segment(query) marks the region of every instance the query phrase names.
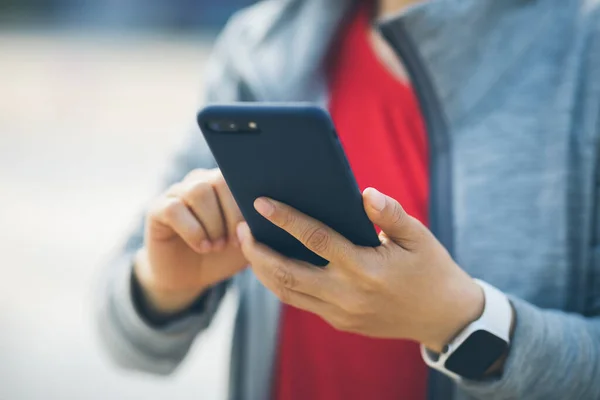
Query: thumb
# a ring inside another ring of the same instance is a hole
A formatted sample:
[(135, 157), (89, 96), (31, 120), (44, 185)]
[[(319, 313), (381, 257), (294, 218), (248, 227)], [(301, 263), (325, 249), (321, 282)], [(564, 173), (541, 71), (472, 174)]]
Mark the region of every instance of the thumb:
[(422, 225), (410, 215), (406, 213), (402, 206), (394, 199), (380, 192), (373, 188), (367, 188), (363, 193), (363, 199), (365, 210), (370, 220), (376, 225), (395, 243), (409, 250), (414, 248), (417, 240), (422, 237), (419, 230), (423, 229)]

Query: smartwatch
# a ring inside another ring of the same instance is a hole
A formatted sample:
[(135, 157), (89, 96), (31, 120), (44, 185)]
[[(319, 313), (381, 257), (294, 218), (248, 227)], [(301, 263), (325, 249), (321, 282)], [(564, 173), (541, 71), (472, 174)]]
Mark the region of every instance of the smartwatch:
[(483, 378), (486, 372), (508, 349), (510, 341), (510, 332), (513, 316), (512, 306), (504, 293), (492, 286), (482, 281), (475, 279), (476, 283), (483, 289), (485, 300), (484, 310), (480, 318), (470, 324), (457, 335), (451, 342), (444, 346), (442, 353), (438, 354), (427, 349), (421, 344), (421, 354), (426, 364), (435, 369), (454, 379), (466, 379), (475, 380)]

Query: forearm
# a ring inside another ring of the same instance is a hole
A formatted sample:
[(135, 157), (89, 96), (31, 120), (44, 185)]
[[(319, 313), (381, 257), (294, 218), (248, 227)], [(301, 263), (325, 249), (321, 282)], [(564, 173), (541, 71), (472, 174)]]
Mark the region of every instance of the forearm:
[(585, 318), (579, 315), (540, 309), (519, 299), (511, 299), (515, 310), (516, 321), (513, 339), (500, 376), (477, 382), (464, 380), (459, 383), (471, 396), (483, 399), (507, 399), (522, 398), (533, 399), (600, 398), (600, 318)]
[(139, 313), (134, 304), (131, 281), (132, 275), (132, 255), (126, 254), (111, 264), (103, 281), (102, 290), (97, 299), (96, 318), (100, 339), (111, 358), (122, 367), (160, 374), (167, 374), (172, 372), (184, 358), (197, 335), (209, 325), (227, 288), (227, 281), (207, 293), (204, 308), (201, 313), (194, 314), (160, 327), (153, 326)]

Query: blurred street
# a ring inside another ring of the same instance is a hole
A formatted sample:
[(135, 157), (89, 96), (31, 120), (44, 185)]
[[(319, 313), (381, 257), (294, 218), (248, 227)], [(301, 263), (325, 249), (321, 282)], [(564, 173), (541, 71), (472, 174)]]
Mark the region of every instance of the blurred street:
[(233, 305), (233, 297), (229, 298), (213, 329), (202, 338), (180, 370), (172, 377), (160, 378), (118, 370), (110, 364), (101, 351), (95, 336), (92, 312), (92, 300), (100, 269), (115, 245), (122, 239), (146, 201), (158, 190), (157, 184), (170, 154), (194, 119), (201, 87), (202, 68), (211, 40), (188, 36), (87, 36), (52, 33), (0, 32), (0, 255), (0, 400), (75, 399), (224, 399)]

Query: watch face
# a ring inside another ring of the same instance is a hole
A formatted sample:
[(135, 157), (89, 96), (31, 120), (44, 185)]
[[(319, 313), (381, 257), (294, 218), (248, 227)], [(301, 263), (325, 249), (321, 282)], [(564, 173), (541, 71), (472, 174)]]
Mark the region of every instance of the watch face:
[(508, 345), (507, 342), (491, 333), (483, 330), (478, 330), (473, 332), (445, 362), (445, 368), (467, 379), (477, 379), (481, 378), (491, 365), (501, 357), (506, 350)]

